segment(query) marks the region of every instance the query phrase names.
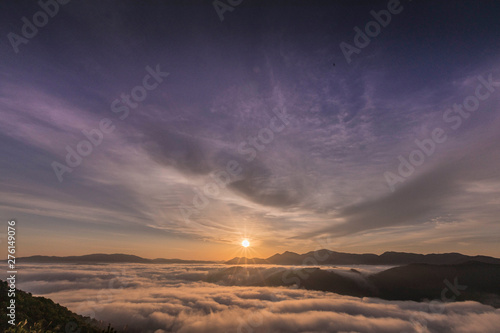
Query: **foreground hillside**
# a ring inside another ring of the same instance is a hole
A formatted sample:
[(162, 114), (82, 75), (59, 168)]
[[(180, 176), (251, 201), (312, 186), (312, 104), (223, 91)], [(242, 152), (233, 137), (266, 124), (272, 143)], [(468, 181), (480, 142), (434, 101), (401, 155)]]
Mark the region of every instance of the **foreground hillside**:
[(16, 309), (16, 316), (15, 320), (17, 328), (15, 328), (7, 322), (7, 308), (9, 300), (6, 296), (8, 292), (8, 284), (4, 281), (0, 281), (0, 293), (2, 296), (0, 303), (0, 314), (2, 318), (0, 322), (0, 332), (70, 332), (89, 333), (116, 332), (110, 328), (105, 329), (103, 324), (95, 320), (75, 314), (65, 307), (55, 303), (51, 300), (43, 297), (34, 297), (32, 294), (16, 289), (16, 295), (15, 299)]

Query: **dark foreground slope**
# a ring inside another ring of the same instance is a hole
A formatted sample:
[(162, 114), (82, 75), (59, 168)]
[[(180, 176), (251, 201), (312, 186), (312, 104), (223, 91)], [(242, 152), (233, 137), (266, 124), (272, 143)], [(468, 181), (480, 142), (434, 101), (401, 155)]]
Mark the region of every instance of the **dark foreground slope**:
[[(15, 296), (15, 303), (16, 307), (15, 312), (16, 317), (15, 322), (19, 325), (15, 331), (12, 325), (8, 324), (7, 310), (10, 300), (7, 296), (8, 290), (8, 284), (4, 281), (0, 281), (0, 294), (2, 295), (0, 303), (0, 315), (2, 319), (0, 322), (0, 331), (5, 333), (9, 329), (16, 332), (71, 332), (89, 333), (116, 332), (109, 327), (105, 329), (104, 324), (95, 320), (75, 314), (65, 307), (55, 303), (51, 300), (43, 297), (35, 297), (28, 293), (16, 289)], [(26, 320), (26, 325), (21, 324)]]

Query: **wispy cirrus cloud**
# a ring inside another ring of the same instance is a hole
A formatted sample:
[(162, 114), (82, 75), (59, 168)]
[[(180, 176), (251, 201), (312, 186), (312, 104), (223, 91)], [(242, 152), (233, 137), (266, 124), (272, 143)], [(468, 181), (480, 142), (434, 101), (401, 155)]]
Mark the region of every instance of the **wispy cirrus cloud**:
[[(499, 211), (493, 196), (498, 177), (494, 129), (498, 120), (498, 95), (496, 91), (457, 131), (448, 133), (448, 140), (394, 194), (389, 193), (383, 174), (398, 167), (398, 156), (413, 151), (415, 139), (425, 138), (437, 126), (443, 126), (443, 112), (475, 90), (477, 75), (499, 77), (496, 8), (494, 2), (475, 7), (428, 4), (412, 5), (350, 65), (340, 64), (338, 42), (352, 37), (353, 27), (367, 21), (375, 4), (354, 5), (350, 2), (297, 6), (238, 6), (238, 24), (221, 25), (211, 7), (201, 3), (187, 5), (178, 3), (139, 6), (131, 3), (112, 2), (104, 4), (69, 3), (18, 55), (2, 47), (0, 102), (0, 153), (10, 158), (0, 160), (1, 219), (24, 218), (28, 236), (38, 238), (38, 230), (55, 222), (69, 239), (76, 231), (90, 239), (95, 228), (113, 239), (113, 233), (124, 235), (125, 242), (140, 252), (143, 243), (163, 244), (162, 238), (207, 241), (213, 249), (236, 242), (246, 233), (266, 246), (267, 255), (276, 251), (272, 244), (309, 250), (314, 242), (303, 242), (304, 235), (335, 235), (335, 246), (345, 246), (344, 250), (358, 250), (352, 239), (362, 239), (372, 253), (384, 251), (382, 234), (396, 235), (406, 242), (392, 243), (396, 247), (410, 247), (424, 239), (435, 245), (437, 220), (461, 225), (438, 250), (455, 251), (453, 239), (462, 241), (464, 229), (475, 235), (467, 247), (472, 253), (499, 254), (491, 237), (499, 232), (492, 222)], [(65, 160), (67, 145), (73, 147), (83, 138), (81, 130), (96, 128), (103, 117), (111, 119), (116, 128), (60, 185), (50, 163)], [(158, 63), (171, 75), (122, 121), (110, 108), (112, 102), (142, 82), (145, 66)], [(193, 199), (231, 159), (239, 162), (242, 171), (188, 224), (178, 208), (193, 205)], [(263, 149), (250, 144), (275, 116), (273, 108), (286, 109), (290, 120)], [(8, 27), (19, 30), (20, 18), (39, 6), (11, 4), (0, 14)], [(239, 148), (242, 143), (256, 153), (252, 162)], [(419, 22), (437, 22), (413, 31)], [(447, 22), (443, 22), (440, 12), (447, 12)], [(136, 237), (141, 226), (146, 235)], [(304, 15), (315, 20), (301, 20)]]

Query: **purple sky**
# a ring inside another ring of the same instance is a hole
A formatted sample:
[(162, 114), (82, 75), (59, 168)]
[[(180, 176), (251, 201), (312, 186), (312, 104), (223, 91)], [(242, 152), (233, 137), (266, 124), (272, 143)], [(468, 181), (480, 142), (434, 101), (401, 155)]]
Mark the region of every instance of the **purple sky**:
[[(387, 9), (387, 1), (337, 1), (326, 7), (322, 2), (244, 2), (219, 17), (211, 1), (137, 4), (133, 1), (66, 3), (32, 37), (13, 47), (10, 32), (22, 37), (23, 17), (30, 21), (41, 8), (34, 2), (3, 1), (0, 6), (2, 34), (0, 76), (0, 220), (18, 219), (18, 253), (61, 255), (126, 252), (149, 257), (173, 257), (199, 259), (228, 259), (236, 253), (243, 238), (251, 240), (252, 256), (265, 256), (286, 250), (302, 252), (323, 247), (338, 251), (379, 253), (389, 250), (413, 252), (455, 252), (499, 256), (500, 132), (500, 39), (500, 3), (491, 1), (442, 3), (402, 1), (386, 27), (347, 62), (339, 45), (344, 42), (354, 46), (355, 27), (365, 28), (375, 12)], [(73, 167), (66, 162), (68, 150), (85, 152), (92, 151)], [(429, 155), (419, 151), (415, 140), (428, 143)], [(93, 131), (94, 146), (81, 131)], [(410, 171), (402, 160), (416, 162)], [(59, 180), (53, 165), (59, 166)]]

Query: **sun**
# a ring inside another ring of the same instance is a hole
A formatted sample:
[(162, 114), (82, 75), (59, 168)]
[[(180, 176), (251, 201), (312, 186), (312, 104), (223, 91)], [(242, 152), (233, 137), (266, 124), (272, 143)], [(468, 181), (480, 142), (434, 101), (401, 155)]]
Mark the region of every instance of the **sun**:
[(246, 248), (250, 246), (250, 242), (246, 239), (244, 239), (241, 244), (242, 246)]

